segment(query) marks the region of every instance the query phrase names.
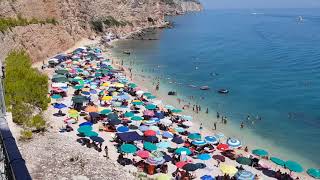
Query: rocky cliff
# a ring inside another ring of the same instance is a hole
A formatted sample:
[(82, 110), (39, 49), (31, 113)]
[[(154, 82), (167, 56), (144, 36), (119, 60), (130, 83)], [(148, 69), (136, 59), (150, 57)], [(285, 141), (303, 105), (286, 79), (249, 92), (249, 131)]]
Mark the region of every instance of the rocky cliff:
[[(88, 37), (108, 31), (121, 36), (133, 31), (152, 26), (160, 26), (164, 24), (164, 15), (172, 15), (181, 14), (187, 11), (197, 11), (201, 10), (201, 6), (196, 0), (0, 0), (0, 18), (9, 18), (7, 17), (17, 18), (18, 16), (29, 19), (33, 18), (38, 19), (54, 18), (59, 23), (55, 25), (51, 24), (35, 24), (23, 26), (17, 26), (7, 31), (0, 33), (0, 60), (2, 61), (11, 50), (23, 48), (28, 52), (34, 61), (39, 61), (58, 53), (72, 46), (75, 42), (84, 37)], [(94, 27), (92, 22), (103, 22), (103, 27), (97, 29), (92, 27)]]

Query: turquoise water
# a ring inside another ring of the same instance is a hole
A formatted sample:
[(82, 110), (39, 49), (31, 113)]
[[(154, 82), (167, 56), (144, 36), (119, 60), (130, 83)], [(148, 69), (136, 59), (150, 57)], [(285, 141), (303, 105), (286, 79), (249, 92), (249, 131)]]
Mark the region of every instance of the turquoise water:
[[(260, 10), (255, 14), (248, 10), (206, 10), (200, 13), (193, 13), (181, 16), (167, 18), (174, 23), (174, 28), (159, 31), (156, 35), (160, 40), (152, 41), (135, 40), (118, 42), (115, 51), (120, 52), (124, 49), (129, 49), (133, 52), (127, 59), (135, 61), (136, 67), (141, 68), (153, 75), (162, 77), (161, 85), (165, 86), (178, 91), (179, 95), (196, 97), (196, 101), (202, 105), (203, 112), (207, 106), (211, 113), (217, 111), (226, 116), (237, 128), (243, 120), (245, 127), (242, 131), (250, 131), (258, 137), (272, 141), (273, 148), (278, 154), (277, 147), (292, 151), (295, 155), (285, 155), (301, 163), (307, 168), (311, 166), (320, 166), (319, 150), (320, 146), (320, 94), (320, 9), (279, 9), (277, 10)], [(196, 88), (190, 88), (190, 84), (197, 86), (209, 85), (211, 91), (201, 91)], [(215, 91), (221, 88), (226, 88), (230, 90), (229, 95), (221, 95)], [(304, 17), (302, 23), (297, 20), (298, 16)], [(256, 115), (261, 116), (262, 120), (255, 120)], [(247, 115), (250, 115), (250, 121), (246, 120)]]

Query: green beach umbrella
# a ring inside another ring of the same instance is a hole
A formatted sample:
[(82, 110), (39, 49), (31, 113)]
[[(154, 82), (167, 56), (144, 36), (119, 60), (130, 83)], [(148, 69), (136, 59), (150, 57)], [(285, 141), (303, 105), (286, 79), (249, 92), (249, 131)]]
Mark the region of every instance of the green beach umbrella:
[(200, 140), (201, 139), (201, 135), (198, 133), (192, 133), (188, 135), (188, 138), (193, 140), (197, 140), (195, 139)]
[(120, 147), (120, 151), (124, 153), (135, 153), (137, 151), (137, 147), (131, 144), (122, 144)]
[(185, 147), (181, 147), (175, 150), (176, 155), (177, 154), (181, 154), (184, 150), (188, 156), (189, 155), (191, 154), (191, 150)]
[(150, 142), (144, 142), (143, 145), (144, 149), (151, 151), (153, 151), (157, 150), (157, 146), (154, 144)]
[(136, 88), (137, 86), (137, 85), (133, 83), (129, 83), (128, 86), (131, 88)]
[(152, 104), (149, 104), (144, 107), (149, 110), (153, 110), (156, 109), (156, 105)]
[(143, 93), (144, 96), (152, 96), (152, 94), (148, 92)]
[(262, 149), (256, 149), (252, 151), (252, 153), (258, 156), (263, 157), (268, 156), (268, 152)]
[(66, 69), (59, 69), (55, 71), (55, 73), (60, 74), (68, 74), (69, 71)]
[(88, 137), (98, 136), (98, 133), (93, 131), (87, 131), (83, 133), (85, 134), (84, 135)]
[(92, 131), (92, 126), (86, 125), (80, 127), (76, 130), (80, 133), (84, 133), (87, 132)]
[(134, 113), (130, 112), (125, 112), (124, 115), (126, 117), (130, 117), (134, 116)]
[(251, 165), (252, 164), (252, 160), (246, 157), (240, 157), (235, 160), (240, 164), (247, 165)]
[(284, 161), (280, 159), (275, 157), (271, 157), (270, 160), (274, 163), (278, 165), (283, 166), (285, 165), (285, 161)]
[(301, 165), (296, 162), (292, 161), (288, 160), (290, 161), (286, 161), (285, 163), (285, 167), (289, 169), (291, 171), (296, 172), (300, 173), (298, 172), (303, 172), (303, 169)]
[(82, 79), (78, 81), (79, 85), (84, 86), (84, 79), (83, 81)]
[(59, 99), (63, 97), (59, 94), (55, 94), (50, 97), (53, 99)]
[(82, 102), (86, 101), (86, 97), (84, 96), (78, 95), (73, 97), (72, 96), (72, 101), (75, 103), (84, 103)]
[(101, 77), (102, 75), (102, 73), (95, 73), (95, 77)]
[(145, 118), (143, 118), (140, 116), (134, 116), (130, 118), (132, 119), (130, 120), (136, 121), (140, 121), (144, 119)]
[(141, 101), (136, 101), (131, 103), (134, 105), (142, 105), (144, 103)]
[(105, 109), (101, 111), (100, 110), (100, 114), (106, 115), (112, 112), (110, 109)]
[(307, 170), (307, 174), (311, 176), (312, 177), (317, 178), (315, 179), (320, 179), (320, 170), (319, 169), (311, 168)]
[(79, 117), (79, 113), (71, 113), (70, 112), (69, 117), (74, 118), (75, 118)]
[(179, 113), (183, 111), (180, 109), (174, 109), (170, 111), (173, 113)]
[(75, 84), (74, 89), (79, 90), (83, 88), (83, 85), (76, 85)]
[(175, 107), (171, 105), (165, 105), (165, 108), (171, 110), (175, 109)]
[(151, 95), (146, 97), (149, 99), (155, 99), (157, 97), (153, 95)]

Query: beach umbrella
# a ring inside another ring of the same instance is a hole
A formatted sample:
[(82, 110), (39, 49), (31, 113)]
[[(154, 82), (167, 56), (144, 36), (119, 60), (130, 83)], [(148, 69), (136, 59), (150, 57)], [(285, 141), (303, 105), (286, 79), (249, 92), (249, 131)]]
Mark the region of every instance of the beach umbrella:
[(191, 142), (193, 145), (198, 146), (202, 146), (207, 144), (206, 141), (202, 140), (195, 140)]
[(135, 153), (137, 151), (137, 147), (132, 144), (122, 144), (120, 147), (120, 151), (124, 153)]
[(156, 105), (152, 104), (149, 104), (144, 107), (149, 110), (153, 110), (156, 109)]
[(205, 139), (206, 142), (210, 144), (214, 144), (218, 143), (218, 139), (214, 136), (206, 136)]
[(271, 157), (270, 160), (274, 163), (278, 165), (283, 166), (285, 165), (285, 161), (284, 161), (280, 159), (275, 157)]
[(179, 147), (181, 148), (177, 148), (175, 151), (175, 153), (180, 155), (182, 152), (186, 152), (187, 155), (190, 155), (192, 153), (191, 150), (185, 147)]
[(171, 176), (170, 175), (161, 173), (161, 174), (156, 177), (156, 180), (171, 180)]
[(84, 122), (80, 124), (79, 123), (79, 127), (84, 126), (92, 126), (94, 124), (90, 122)]
[(104, 96), (100, 99), (104, 101), (108, 101), (112, 100), (112, 96)]
[(227, 144), (228, 144), (230, 148), (238, 148), (242, 146), (241, 142), (240, 141), (240, 140), (233, 138), (229, 138), (226, 143)]
[(164, 109), (165, 108), (171, 110), (175, 109), (176, 108), (171, 105), (165, 105)]
[(200, 179), (203, 180), (215, 180), (215, 177), (213, 177), (210, 175), (203, 175), (205, 176), (201, 176)]
[(206, 154), (199, 154), (197, 157), (198, 159), (203, 160), (207, 160), (211, 159), (211, 156), (209, 154), (205, 153)]
[(154, 116), (154, 112), (150, 110), (147, 110), (143, 112), (143, 115), (146, 116)]
[(146, 162), (151, 165), (160, 165), (164, 163), (165, 163), (165, 159), (162, 157), (156, 157), (150, 156), (147, 160)]
[(216, 160), (218, 160), (222, 162), (225, 162), (225, 157), (221, 155), (213, 155), (212, 158)]
[(58, 69), (54, 71), (56, 72), (54, 73), (61, 74), (66, 74), (70, 72), (66, 69)]
[(190, 127), (194, 124), (190, 121), (186, 121), (182, 123), (182, 124), (186, 126)]
[(157, 123), (155, 120), (147, 120), (149, 121), (144, 121), (144, 124), (147, 125), (153, 125)]
[(68, 82), (68, 78), (63, 76), (58, 76), (60, 77), (54, 77), (52, 78), (52, 82), (56, 82), (61, 83)]
[(97, 118), (101, 116), (96, 112), (90, 112), (89, 114), (90, 118)]
[(131, 120), (135, 121), (139, 121), (143, 120), (143, 117), (139, 116), (135, 116), (131, 117)]
[(107, 116), (108, 119), (119, 119), (118, 115), (114, 113), (109, 113)]
[(86, 112), (97, 112), (98, 111), (97, 107), (93, 106), (87, 106), (85, 109)]
[(170, 143), (166, 141), (163, 141), (158, 143), (157, 142), (156, 146), (161, 149), (165, 149), (169, 147), (170, 147)]
[(237, 180), (254, 180), (255, 176), (252, 172), (244, 170), (240, 170), (242, 171), (238, 171), (235, 175), (235, 176)]
[(177, 137), (173, 137), (173, 139), (171, 141), (177, 144), (181, 144), (185, 142), (184, 141), (181, 137), (175, 136)]
[(124, 86), (124, 84), (120, 83), (115, 83), (114, 86), (118, 88), (123, 88)]
[(146, 136), (148, 137), (144, 137), (144, 140), (148, 142), (152, 142), (153, 143), (158, 142), (158, 138), (155, 136)]
[(150, 128), (147, 126), (143, 125), (139, 127), (139, 130), (143, 132), (148, 130)]
[(151, 96), (152, 94), (148, 92), (143, 93), (144, 96)]
[(126, 126), (119, 126), (117, 129), (118, 132), (125, 132), (129, 131), (129, 128)]
[(237, 162), (240, 164), (247, 165), (251, 165), (252, 164), (252, 160), (246, 157), (239, 157), (236, 159), (236, 163)]
[(90, 94), (97, 94), (97, 92), (94, 88), (93, 90), (90, 90)]
[(104, 109), (100, 111), (100, 114), (106, 115), (112, 112), (110, 109)]
[(218, 150), (223, 151), (228, 150), (229, 149), (229, 145), (227, 144), (219, 144), (217, 147)]
[(177, 168), (181, 168), (185, 165), (189, 163), (186, 162), (184, 161), (180, 161), (175, 164)]
[(153, 151), (157, 150), (157, 146), (155, 144), (148, 142), (144, 142), (143, 145), (144, 149), (151, 151)]
[(80, 113), (78, 111), (74, 109), (71, 109), (67, 111), (69, 112), (67, 113), (71, 114)]
[(81, 85), (75, 85), (73, 88), (77, 90), (79, 90), (83, 88), (85, 86)]
[(164, 157), (164, 153), (163, 153), (160, 151), (154, 151), (151, 153), (151, 157), (152, 156), (157, 158)]
[(163, 137), (166, 138), (173, 138), (173, 134), (168, 131), (164, 131), (162, 134)]
[(252, 150), (252, 153), (255, 155), (262, 157), (268, 156), (268, 152), (262, 149), (254, 149), (256, 150)]
[(190, 163), (185, 165), (181, 168), (187, 171), (194, 171), (198, 169), (198, 167), (194, 164), (192, 164)]
[(133, 101), (132, 104), (135, 105), (143, 105), (143, 102), (141, 101)]
[(111, 119), (110, 121), (109, 119), (109, 124), (113, 125), (117, 125), (121, 124), (121, 121), (118, 119)]
[(301, 165), (296, 162), (292, 161), (288, 160), (290, 161), (286, 161), (285, 163), (285, 167), (289, 169), (291, 171), (301, 173), (299, 172), (303, 172), (303, 169)]
[(183, 111), (180, 109), (174, 109), (170, 111), (173, 113), (179, 113)]
[(221, 170), (223, 174), (227, 174), (228, 175), (233, 176), (237, 173), (238, 169), (235, 167), (231, 165), (224, 164), (220, 164), (220, 170)]
[(153, 95), (150, 96), (147, 96), (148, 99), (155, 99), (157, 97)]
[(92, 126), (86, 125), (82, 125), (84, 126), (81, 126), (76, 130), (80, 133), (84, 133), (92, 130)]
[(153, 126), (155, 125), (151, 126), (150, 125), (149, 130), (150, 130), (157, 131), (155, 132), (159, 131), (159, 127), (157, 126)]
[(53, 99), (61, 99), (63, 97), (59, 94), (55, 94), (50, 97)]
[(55, 103), (54, 106), (54, 108), (58, 109), (62, 109), (68, 107), (64, 104), (60, 103)]
[(201, 138), (201, 134), (197, 133), (190, 133), (188, 136), (189, 139), (196, 140), (200, 140)]
[(307, 170), (307, 174), (311, 176), (312, 177), (317, 178), (315, 179), (320, 179), (320, 170), (319, 169), (311, 168)]
[(128, 86), (131, 88), (136, 88), (137, 86), (137, 85), (133, 83), (129, 83)]
[(83, 95), (88, 95), (86, 96), (90, 95), (90, 92), (86, 91), (85, 91), (82, 92)]
[(139, 90), (135, 92), (136, 95), (140, 97), (142, 96), (144, 92), (141, 90)]
[(136, 155), (144, 159), (148, 158), (150, 156), (150, 152), (145, 150), (140, 150), (136, 152)]
[(96, 136), (91, 136), (90, 138), (92, 141), (101, 143), (105, 141), (104, 140), (102, 137)]
[(87, 131), (83, 133), (85, 134), (84, 135), (88, 137), (97, 136), (98, 136), (98, 133), (97, 133), (93, 131)]
[(126, 117), (130, 117), (134, 116), (134, 113), (130, 112), (125, 112), (124, 115)]
[(177, 127), (174, 129), (175, 131), (180, 133), (185, 131), (185, 129), (181, 127)]
[(144, 136), (156, 136), (156, 132), (152, 130), (148, 130), (144, 132)]
[(72, 99), (73, 102), (76, 103), (82, 103), (86, 101), (86, 97), (85, 96), (77, 95), (78, 96), (73, 96)]
[(220, 132), (219, 133), (215, 133), (217, 134), (213, 135), (219, 139), (223, 138), (224, 136), (224, 134)]
[(166, 126), (170, 126), (172, 123), (172, 121), (168, 119), (162, 119), (161, 118), (160, 123)]

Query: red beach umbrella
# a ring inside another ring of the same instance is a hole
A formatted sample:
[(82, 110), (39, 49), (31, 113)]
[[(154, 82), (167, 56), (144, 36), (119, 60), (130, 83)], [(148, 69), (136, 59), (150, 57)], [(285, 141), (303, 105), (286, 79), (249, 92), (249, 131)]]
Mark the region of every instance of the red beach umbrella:
[(145, 159), (149, 157), (150, 155), (149, 151), (144, 150), (140, 150), (136, 152), (136, 155), (140, 157)]
[(156, 136), (156, 132), (152, 130), (148, 130), (144, 132), (144, 135), (147, 136)]
[(143, 112), (143, 115), (148, 116), (154, 116), (154, 112), (150, 110), (147, 110)]
[(219, 144), (217, 147), (218, 150), (223, 151), (230, 149), (228, 148), (230, 147), (226, 144)]
[(186, 162), (184, 161), (180, 161), (175, 164), (177, 168), (181, 168), (185, 165), (189, 163)]

